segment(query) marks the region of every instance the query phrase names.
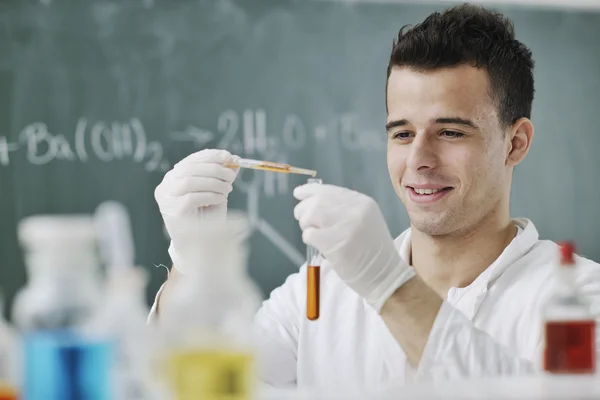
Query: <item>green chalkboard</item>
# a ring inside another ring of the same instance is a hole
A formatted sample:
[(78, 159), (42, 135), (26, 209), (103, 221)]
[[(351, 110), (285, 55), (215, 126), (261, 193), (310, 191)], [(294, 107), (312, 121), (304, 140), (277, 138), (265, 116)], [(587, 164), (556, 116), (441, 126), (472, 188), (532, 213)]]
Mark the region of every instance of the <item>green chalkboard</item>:
[[(152, 192), (172, 163), (204, 147), (222, 147), (244, 156), (284, 162), (317, 170), (324, 181), (347, 186), (367, 193), (379, 200), (394, 235), (407, 227), (408, 219), (390, 184), (385, 165), (385, 73), (392, 40), (402, 25), (419, 21), (439, 6), (279, 0), (130, 1), (4, 0), (0, 8), (0, 285), (11, 295), (25, 282), (23, 260), (16, 238), (16, 225), (23, 216), (41, 213), (91, 213), (102, 200), (119, 200), (128, 207), (134, 225), (137, 261), (153, 272), (148, 291), (150, 298), (166, 275), (156, 264), (168, 264), (168, 244)], [(544, 238), (574, 239), (583, 254), (600, 261), (599, 188), (598, 183), (600, 136), (597, 122), (600, 100), (600, 14), (501, 8), (515, 21), (519, 38), (532, 47), (537, 63), (537, 91), (533, 117), (537, 130), (531, 154), (515, 173), (512, 215), (532, 218)], [(229, 206), (250, 211), (255, 231), (251, 241), (250, 272), (266, 293), (281, 283), (304, 260), (304, 247), (292, 212), (295, 202), (290, 191), (305, 178), (244, 171), (235, 185)]]

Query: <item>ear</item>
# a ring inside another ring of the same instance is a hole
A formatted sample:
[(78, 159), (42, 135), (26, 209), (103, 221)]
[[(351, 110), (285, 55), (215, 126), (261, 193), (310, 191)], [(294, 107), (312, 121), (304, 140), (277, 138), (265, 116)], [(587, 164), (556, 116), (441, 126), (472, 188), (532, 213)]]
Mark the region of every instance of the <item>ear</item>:
[(515, 166), (521, 162), (527, 154), (529, 150), (534, 134), (534, 127), (532, 122), (527, 118), (521, 118), (515, 122), (506, 134), (507, 134), (507, 153), (506, 164), (510, 166)]

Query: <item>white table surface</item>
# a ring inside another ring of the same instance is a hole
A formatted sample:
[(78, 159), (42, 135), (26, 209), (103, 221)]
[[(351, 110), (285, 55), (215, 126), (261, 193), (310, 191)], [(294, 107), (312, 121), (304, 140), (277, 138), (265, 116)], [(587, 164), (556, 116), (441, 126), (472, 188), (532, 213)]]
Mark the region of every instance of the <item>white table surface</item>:
[(377, 400), (406, 399), (432, 400), (445, 399), (479, 399), (502, 400), (506, 399), (549, 400), (567, 399), (571, 400), (580, 399), (595, 399), (600, 400), (600, 376), (560, 376), (514, 377), (481, 379), (414, 384), (390, 387), (379, 392), (355, 394), (345, 393), (319, 393), (308, 390), (299, 391), (295, 390), (265, 390), (260, 392), (257, 400), (331, 400), (335, 399), (354, 400), (362, 399)]

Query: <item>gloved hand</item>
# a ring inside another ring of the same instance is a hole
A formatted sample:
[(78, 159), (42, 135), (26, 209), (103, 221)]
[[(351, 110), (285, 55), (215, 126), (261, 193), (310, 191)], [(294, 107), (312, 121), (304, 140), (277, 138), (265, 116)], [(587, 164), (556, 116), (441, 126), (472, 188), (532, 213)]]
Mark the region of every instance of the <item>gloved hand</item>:
[(361, 193), (337, 186), (329, 185), (308, 184), (295, 188), (294, 195), (301, 202), (294, 208), (294, 216), (299, 222), (304, 243), (312, 245), (329, 261), (340, 278), (378, 312), (389, 297), (402, 285), (415, 276), (414, 269), (406, 264), (399, 255), (379, 207), (373, 199)]
[(224, 166), (234, 161), (236, 157), (224, 150), (206, 149), (190, 155), (175, 165), (166, 175), (155, 191), (155, 197), (171, 240), (169, 254), (176, 268), (181, 272), (185, 273), (183, 266), (186, 250), (193, 248), (195, 242), (202, 239), (199, 236), (199, 226), (204, 219), (225, 219), (227, 212), (227, 198), (232, 189), (232, 184), (240, 170)]

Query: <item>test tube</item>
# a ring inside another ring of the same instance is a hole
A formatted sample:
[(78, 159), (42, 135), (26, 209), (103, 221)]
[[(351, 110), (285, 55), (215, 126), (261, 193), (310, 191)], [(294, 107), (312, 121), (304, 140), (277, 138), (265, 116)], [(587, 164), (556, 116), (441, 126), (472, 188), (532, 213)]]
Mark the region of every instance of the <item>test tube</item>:
[[(322, 261), (322, 257), (319, 251), (312, 246), (307, 245), (307, 292), (306, 313), (307, 319), (313, 321), (318, 319), (320, 314), (320, 269)], [(322, 180), (315, 178), (308, 179), (308, 183), (313, 183), (322, 184)]]

